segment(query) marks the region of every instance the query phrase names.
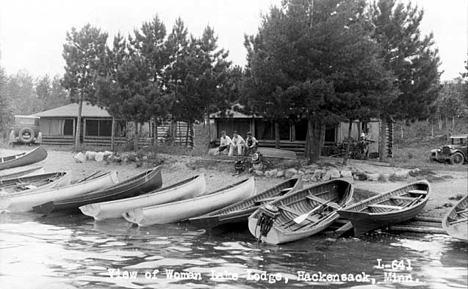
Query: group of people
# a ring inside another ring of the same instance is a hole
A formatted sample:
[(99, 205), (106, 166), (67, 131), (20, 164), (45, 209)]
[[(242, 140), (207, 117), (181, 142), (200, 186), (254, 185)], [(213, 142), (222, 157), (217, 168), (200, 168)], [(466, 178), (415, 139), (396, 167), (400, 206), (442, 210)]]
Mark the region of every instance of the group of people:
[(258, 142), (251, 132), (247, 132), (247, 136), (245, 140), (245, 139), (236, 132), (238, 131), (234, 131), (232, 139), (228, 136), (227, 136), (225, 131), (221, 131), (220, 144), (218, 149), (219, 153), (224, 152), (227, 148), (229, 157), (233, 155), (236, 150), (238, 155), (248, 155), (252, 154), (256, 152), (258, 147)]

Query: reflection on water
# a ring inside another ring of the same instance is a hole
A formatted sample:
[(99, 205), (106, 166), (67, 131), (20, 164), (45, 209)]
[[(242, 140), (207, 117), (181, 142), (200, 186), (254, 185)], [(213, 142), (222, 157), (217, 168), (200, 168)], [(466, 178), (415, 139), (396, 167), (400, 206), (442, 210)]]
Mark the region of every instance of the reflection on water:
[(11, 214), (1, 213), (0, 218), (0, 283), (2, 288), (211, 288), (412, 288), (466, 288), (468, 284), (468, 249), (466, 244), (455, 242), (442, 235), (415, 236), (375, 235), (361, 239), (349, 238), (331, 239), (319, 236), (280, 246), (258, 245), (247, 230), (210, 235), (187, 224), (164, 225), (140, 228), (131, 225), (124, 220), (111, 220), (100, 222), (81, 216), (63, 216), (40, 218), (33, 214)]

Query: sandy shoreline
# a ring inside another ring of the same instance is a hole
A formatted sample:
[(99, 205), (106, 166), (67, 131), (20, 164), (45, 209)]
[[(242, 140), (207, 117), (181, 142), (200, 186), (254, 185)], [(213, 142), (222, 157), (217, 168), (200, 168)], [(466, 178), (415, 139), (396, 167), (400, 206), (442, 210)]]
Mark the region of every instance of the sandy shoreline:
[[(192, 164), (193, 158), (188, 156), (170, 156), (164, 155), (163, 170), (162, 169), (163, 186), (171, 185), (184, 179), (203, 173), (205, 174), (207, 185), (207, 191), (214, 191), (251, 176), (248, 172), (240, 175), (235, 175), (233, 167), (229, 166), (229, 163), (222, 168), (216, 167), (197, 167)], [(136, 163), (131, 162), (123, 164), (89, 161), (82, 163), (76, 163), (73, 158), (74, 153), (67, 151), (48, 149), (49, 154), (46, 160), (27, 167), (33, 167), (42, 166), (49, 172), (64, 170), (72, 171), (72, 179), (79, 179), (98, 171), (105, 171), (116, 170), (120, 181), (124, 180), (149, 168), (147, 164), (137, 167)], [(438, 176), (447, 176), (443, 180), (431, 183), (433, 191), (432, 195), (423, 213), (424, 216), (441, 217), (448, 211), (450, 204), (454, 205), (456, 201), (448, 199), (459, 194), (466, 194), (468, 191), (468, 171), (447, 171), (447, 166), (442, 167), (446, 170), (436, 172)], [(355, 181), (355, 188), (381, 193), (397, 188), (415, 180), (414, 178), (410, 178), (405, 181), (393, 182), (361, 181)], [(256, 187), (259, 192), (269, 188), (283, 181), (285, 179), (277, 178), (256, 177)], [(13, 149), (0, 149), (0, 157), (17, 153), (23, 151), (27, 151), (31, 147), (20, 147)], [(384, 170), (389, 168), (369, 168), (373, 170)], [(305, 186), (310, 186), (316, 183), (305, 183)]]

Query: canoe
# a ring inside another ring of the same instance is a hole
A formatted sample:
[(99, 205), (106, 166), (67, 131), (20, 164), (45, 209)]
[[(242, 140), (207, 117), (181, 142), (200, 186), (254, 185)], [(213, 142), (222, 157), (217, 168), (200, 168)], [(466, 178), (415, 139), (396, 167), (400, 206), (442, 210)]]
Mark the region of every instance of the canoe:
[(30, 151), (18, 154), (4, 157), (0, 157), (0, 170), (8, 169), (16, 167), (19, 167), (39, 162), (47, 158), (48, 155), (46, 150), (41, 146), (40, 146)]
[(170, 186), (139, 196), (123, 199), (105, 202), (95, 203), (79, 207), (83, 214), (93, 217), (96, 220), (101, 220), (115, 218), (123, 218), (123, 213), (130, 210), (148, 206), (158, 205), (187, 199), (195, 197), (205, 192), (206, 188), (206, 184), (204, 174), (200, 174), (200, 175), (186, 179)]
[[(266, 205), (261, 207), (249, 216), (248, 223), (249, 231), (260, 241), (271, 244), (280, 244), (294, 241), (308, 237), (320, 232), (328, 227), (338, 218), (337, 210), (351, 202), (354, 191), (352, 184), (344, 180), (331, 180), (284, 196)], [(300, 221), (296, 221), (298, 217), (304, 219)]]
[(33, 207), (51, 201), (58, 201), (88, 193), (94, 191), (110, 187), (118, 182), (117, 173), (115, 170), (108, 173), (94, 174), (77, 182), (67, 186), (52, 189), (40, 192), (26, 192), (9, 195), (10, 204), (7, 210), (11, 212), (27, 211), (31, 211)]
[(348, 207), (338, 211), (340, 217), (350, 220), (353, 226), (354, 235), (358, 236), (370, 231), (376, 229), (403, 222), (411, 219), (421, 212), (425, 206), (430, 196), (430, 184), (425, 180), (421, 180), (404, 186), (400, 188), (380, 194), (351, 205)]
[(452, 237), (461, 241), (468, 242), (468, 195), (465, 195), (444, 217), (442, 220), (442, 226), (445, 231)]
[(173, 223), (208, 213), (252, 196), (255, 194), (255, 178), (249, 178), (214, 192), (190, 199), (171, 203), (148, 207), (135, 209), (125, 212), (123, 215), (127, 221), (138, 224), (140, 226), (149, 226), (155, 224), (162, 224)]
[(38, 167), (28, 168), (27, 169), (20, 167), (21, 168), (16, 168), (9, 170), (1, 171), (0, 177), (0, 181), (5, 179), (9, 179), (24, 176), (28, 176), (40, 174), (44, 174), (46, 170), (42, 167)]
[(71, 214), (80, 212), (79, 207), (82, 206), (93, 203), (109, 201), (137, 196), (159, 189), (162, 185), (161, 167), (155, 167), (130, 178), (111, 187), (96, 191), (87, 194), (72, 198), (59, 201), (52, 201), (33, 207), (33, 211), (37, 213), (47, 215), (53, 212), (65, 212)]
[(271, 202), (279, 197), (302, 189), (303, 184), (301, 177), (287, 180), (273, 187), (251, 197), (226, 207), (201, 216), (189, 219), (191, 223), (198, 227), (206, 229), (211, 229), (220, 225), (247, 222), (249, 216), (262, 205)]
[(30, 176), (20, 177), (9, 179), (0, 180), (0, 189), (10, 194), (14, 194), (33, 191), (36, 192), (46, 191), (57, 187), (61, 187), (69, 185), (71, 181), (71, 176), (70, 172), (56, 172), (52, 173), (48, 173)]

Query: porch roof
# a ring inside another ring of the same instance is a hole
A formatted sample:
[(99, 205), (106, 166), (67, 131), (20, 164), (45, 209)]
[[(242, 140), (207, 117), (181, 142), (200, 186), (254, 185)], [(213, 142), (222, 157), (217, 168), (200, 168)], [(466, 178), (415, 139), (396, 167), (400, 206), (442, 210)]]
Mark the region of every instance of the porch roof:
[[(31, 115), (32, 116), (38, 116), (42, 118), (52, 118), (69, 117), (67, 118), (73, 117), (77, 117), (78, 113), (78, 103), (72, 103), (67, 105), (53, 109), (41, 112)], [(83, 102), (82, 113), (82, 117), (86, 117), (90, 118), (94, 117), (99, 118), (113, 118), (106, 110), (101, 108), (97, 106), (92, 105), (86, 102)]]

